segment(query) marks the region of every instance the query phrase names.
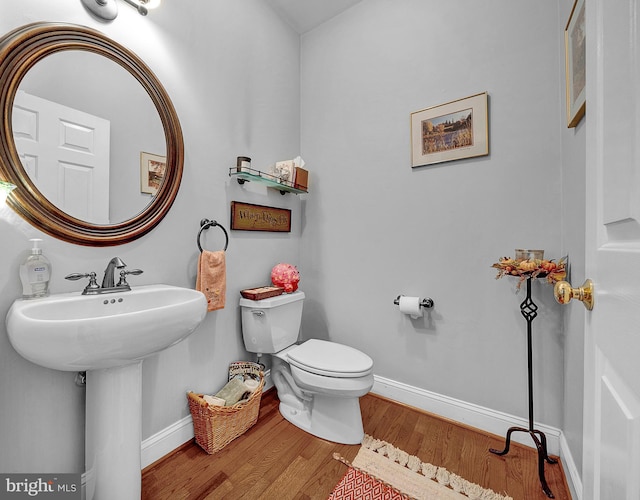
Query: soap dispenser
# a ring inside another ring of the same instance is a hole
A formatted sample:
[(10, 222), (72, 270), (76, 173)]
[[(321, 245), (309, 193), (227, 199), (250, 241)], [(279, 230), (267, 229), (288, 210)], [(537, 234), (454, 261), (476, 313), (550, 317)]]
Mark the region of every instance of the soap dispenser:
[(44, 297), (49, 294), (49, 285), (51, 266), (49, 260), (42, 254), (42, 250), (39, 246), (41, 239), (29, 239), (32, 243), (31, 253), (20, 266), (20, 276), (23, 287), (23, 298), (28, 299)]

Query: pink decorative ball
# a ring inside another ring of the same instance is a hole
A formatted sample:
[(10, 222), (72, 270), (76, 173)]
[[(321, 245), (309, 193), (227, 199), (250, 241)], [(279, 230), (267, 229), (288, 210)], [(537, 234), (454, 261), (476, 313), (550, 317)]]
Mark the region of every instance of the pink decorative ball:
[(271, 274), (272, 283), (276, 286), (283, 287), (286, 293), (290, 293), (296, 291), (298, 288), (298, 284), (300, 280), (300, 274), (295, 266), (288, 264), (280, 263), (273, 267)]

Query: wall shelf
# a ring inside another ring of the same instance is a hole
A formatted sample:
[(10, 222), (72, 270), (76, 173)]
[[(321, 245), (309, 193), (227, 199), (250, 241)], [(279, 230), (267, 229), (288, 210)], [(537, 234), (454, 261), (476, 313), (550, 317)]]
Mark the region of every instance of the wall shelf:
[(265, 185), (268, 187), (279, 190), (282, 195), (283, 195), (289, 192), (296, 194), (308, 194), (307, 190), (296, 187), (290, 182), (281, 180), (274, 176), (261, 171), (245, 167), (242, 168), (242, 171), (238, 171), (236, 166), (229, 169), (229, 177), (236, 177), (238, 184), (244, 184), (245, 182), (254, 181)]

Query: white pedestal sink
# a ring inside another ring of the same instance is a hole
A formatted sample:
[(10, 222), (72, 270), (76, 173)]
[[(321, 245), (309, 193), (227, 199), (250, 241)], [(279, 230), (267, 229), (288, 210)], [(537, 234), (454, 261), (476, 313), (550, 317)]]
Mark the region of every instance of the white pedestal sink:
[(204, 295), (194, 290), (166, 285), (139, 286), (130, 291), (97, 295), (82, 295), (78, 292), (54, 295), (40, 299), (15, 301), (7, 314), (6, 323), (10, 341), (19, 354), (38, 365), (65, 371), (87, 371), (85, 436), (87, 500), (139, 500), (141, 493), (141, 368), (143, 359), (181, 341), (194, 331), (207, 314), (207, 304)]

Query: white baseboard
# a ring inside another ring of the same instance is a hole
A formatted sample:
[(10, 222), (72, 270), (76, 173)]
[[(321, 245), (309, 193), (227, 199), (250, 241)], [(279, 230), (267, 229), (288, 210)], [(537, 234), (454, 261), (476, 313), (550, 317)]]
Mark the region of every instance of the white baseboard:
[(144, 440), (141, 445), (141, 463), (142, 469), (146, 467), (190, 440), (194, 438), (193, 423), (191, 415), (188, 415), (157, 433)]
[[(374, 376), (374, 385), (371, 392), (388, 398), (499, 436), (504, 436), (509, 428), (515, 426), (528, 428), (528, 420), (470, 403), (378, 376)], [(169, 453), (194, 437), (192, 420), (190, 415), (142, 441), (142, 469)], [(567, 480), (574, 500), (582, 500), (582, 486), (580, 476), (565, 438), (560, 429), (536, 423), (536, 428), (546, 434), (549, 453), (561, 457), (565, 471), (568, 475)], [(532, 446), (532, 441), (528, 434), (516, 432), (512, 434), (512, 440), (527, 446)], [(269, 369), (265, 375), (265, 390), (273, 386)]]
[(567, 441), (563, 433), (560, 437), (560, 455), (567, 480), (570, 490), (571, 496), (573, 500), (582, 500), (583, 496), (583, 492), (581, 476), (572, 455)]
[[(504, 436), (509, 428), (515, 426), (529, 428), (528, 420), (501, 412), (439, 394), (378, 376), (374, 376), (374, 385), (371, 392), (394, 400), (476, 428), (500, 436)], [(559, 455), (560, 447), (559, 443), (561, 431), (559, 429), (535, 422), (536, 428), (545, 433), (547, 440), (547, 447), (550, 454)], [(534, 445), (528, 433), (512, 433), (512, 441), (530, 446)]]

